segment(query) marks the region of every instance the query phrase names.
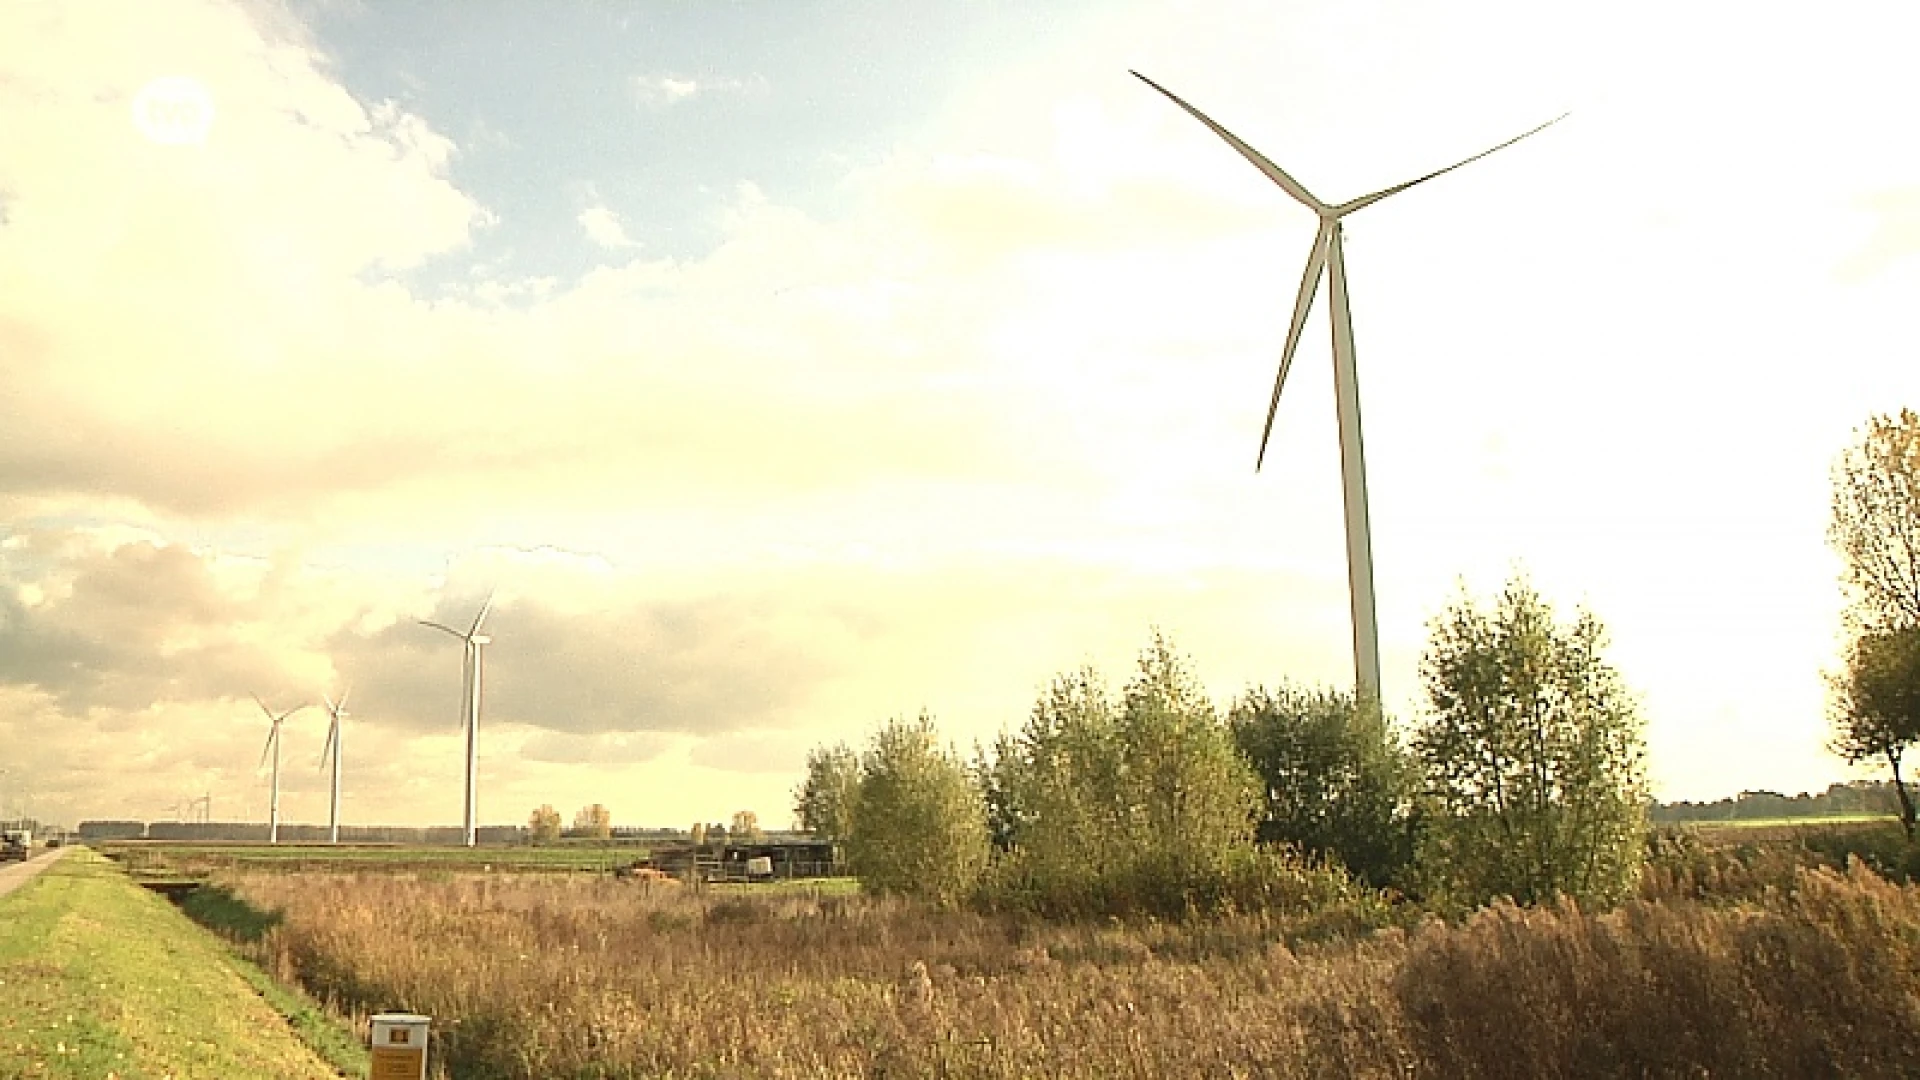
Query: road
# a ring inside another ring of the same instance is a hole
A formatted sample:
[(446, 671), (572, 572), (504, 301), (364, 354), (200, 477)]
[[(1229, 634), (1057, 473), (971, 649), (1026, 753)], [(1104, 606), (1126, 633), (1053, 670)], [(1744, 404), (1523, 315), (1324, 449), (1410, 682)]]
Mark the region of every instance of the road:
[(69, 848), (62, 847), (45, 851), (22, 863), (9, 863), (0, 868), (0, 898), (26, 882), (65, 855)]

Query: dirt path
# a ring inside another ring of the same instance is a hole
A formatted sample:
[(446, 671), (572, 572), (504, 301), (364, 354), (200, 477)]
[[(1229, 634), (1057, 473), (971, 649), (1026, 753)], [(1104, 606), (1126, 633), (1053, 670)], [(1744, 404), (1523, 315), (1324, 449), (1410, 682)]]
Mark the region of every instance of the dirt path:
[(11, 863), (0, 869), (0, 897), (4, 897), (9, 892), (30, 880), (66, 854), (68, 848), (64, 847), (46, 851), (22, 863)]

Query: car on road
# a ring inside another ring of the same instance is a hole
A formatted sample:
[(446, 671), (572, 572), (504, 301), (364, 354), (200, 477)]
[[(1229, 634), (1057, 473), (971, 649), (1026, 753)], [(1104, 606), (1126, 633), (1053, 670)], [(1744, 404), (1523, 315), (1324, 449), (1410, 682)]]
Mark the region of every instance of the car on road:
[(0, 833), (0, 862), (24, 860), (31, 855), (31, 831), (14, 829)]

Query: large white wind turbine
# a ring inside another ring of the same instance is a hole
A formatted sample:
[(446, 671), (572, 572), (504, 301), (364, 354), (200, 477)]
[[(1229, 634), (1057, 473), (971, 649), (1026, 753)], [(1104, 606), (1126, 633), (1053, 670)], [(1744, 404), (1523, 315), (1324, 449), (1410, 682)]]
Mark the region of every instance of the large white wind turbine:
[(1381, 689), (1364, 458), (1352, 327), (1342, 243), (1342, 219), (1351, 213), (1503, 149), (1563, 119), (1566, 114), (1450, 166), (1400, 184), (1338, 204), (1325, 203), (1270, 160), (1179, 97), (1137, 71), (1131, 73), (1204, 124), (1295, 199), (1319, 215), (1319, 228), (1303, 275), (1272, 394), (1256, 462), (1256, 472), (1263, 463), (1281, 391), (1322, 273), (1328, 273), (1337, 416), (1340, 443), (1357, 694), (1378, 703)]
[(477, 793), (477, 730), (480, 719), (483, 648), (491, 639), (479, 632), (494, 600), (490, 593), (467, 633), (463, 633), (445, 625), (425, 620), (418, 620), (421, 624), (449, 634), (463, 641), (465, 650), (463, 687), (467, 736), (467, 757), (464, 832), (464, 844), (472, 848), (476, 843)]
[(304, 709), (304, 704), (277, 715), (261, 701), (257, 695), (252, 696), (270, 722), (270, 731), (263, 749), (260, 767), (265, 767), (270, 753), (272, 761), (272, 769), (270, 786), (269, 825), (269, 844), (277, 844), (279, 817), (279, 786), (280, 736), (282, 723), (288, 717)]
[(321, 767), (325, 767), (330, 756), (332, 765), (330, 811), (329, 843), (335, 844), (339, 843), (339, 816), (341, 785), (341, 756), (342, 718), (347, 715), (346, 705), (350, 690), (349, 686), (337, 702), (323, 695), (323, 701), (331, 719), (327, 740), (320, 762)]

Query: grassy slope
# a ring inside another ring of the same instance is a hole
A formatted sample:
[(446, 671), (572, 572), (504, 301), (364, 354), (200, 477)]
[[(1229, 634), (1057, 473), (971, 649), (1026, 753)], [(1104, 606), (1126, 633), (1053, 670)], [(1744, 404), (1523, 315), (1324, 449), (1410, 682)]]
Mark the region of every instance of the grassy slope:
[(80, 848), (0, 903), (0, 1075), (33, 1077), (330, 1078), (340, 1074), (303, 1045), (242, 975), (229, 951), (161, 898), (131, 884), (121, 872), (92, 852)]

